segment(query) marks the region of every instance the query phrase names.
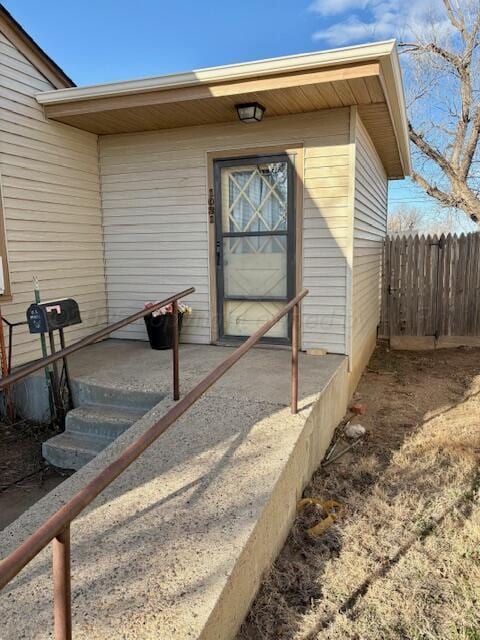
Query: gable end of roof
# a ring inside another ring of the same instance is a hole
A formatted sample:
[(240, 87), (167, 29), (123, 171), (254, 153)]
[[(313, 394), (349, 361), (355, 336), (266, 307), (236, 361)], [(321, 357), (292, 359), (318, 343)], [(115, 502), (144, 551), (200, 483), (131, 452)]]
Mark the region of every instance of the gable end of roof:
[(12, 16), (4, 6), (0, 2), (0, 31), (29, 61), (56, 89), (70, 88), (76, 86), (72, 79), (57, 65)]

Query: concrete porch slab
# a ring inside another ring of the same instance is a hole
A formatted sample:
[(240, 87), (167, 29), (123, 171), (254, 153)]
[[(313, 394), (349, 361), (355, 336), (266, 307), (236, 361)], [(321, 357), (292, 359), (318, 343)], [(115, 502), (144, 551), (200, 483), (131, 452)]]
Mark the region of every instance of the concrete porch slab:
[[(71, 374), (74, 379), (100, 386), (134, 392), (157, 393), (167, 397), (172, 392), (172, 354), (171, 350), (159, 351), (152, 350), (147, 342), (110, 339), (76, 353), (69, 361)], [(252, 399), (288, 405), (290, 389), (290, 350), (258, 347), (253, 349), (215, 385), (215, 395)], [(180, 349), (180, 387), (186, 392), (225, 359), (234, 349), (230, 347), (181, 344)], [(300, 396), (316, 395), (321, 387), (323, 376), (327, 376), (332, 364), (341, 360), (342, 356), (328, 356), (314, 357), (300, 353)]]
[[(225, 640), (234, 637), (264, 573), (280, 549), (294, 517), (296, 500), (326, 451), (334, 428), (347, 408), (347, 361), (343, 356), (300, 356), (300, 414), (293, 416), (289, 412), (290, 352), (255, 348), (124, 473), (72, 524), (72, 590), (74, 637), (89, 640), (111, 638), (179, 640), (195, 638)], [(51, 548), (46, 549), (1, 593), (2, 640), (52, 638)], [(170, 353), (150, 351), (143, 343), (111, 341), (96, 345), (71, 364), (74, 376), (107, 381), (113, 377), (134, 390), (158, 390), (159, 384), (170, 390)], [(4, 557), (166, 411), (174, 403), (167, 397), (94, 459), (0, 533), (0, 549)], [(231, 352), (227, 348), (181, 345), (182, 394)]]

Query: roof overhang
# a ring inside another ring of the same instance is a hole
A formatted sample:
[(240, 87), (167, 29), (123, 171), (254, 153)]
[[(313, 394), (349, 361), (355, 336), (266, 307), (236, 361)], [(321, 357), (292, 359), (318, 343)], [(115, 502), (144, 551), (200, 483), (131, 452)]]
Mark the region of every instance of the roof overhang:
[(394, 40), (385, 42), (205, 69), (183, 73), (119, 82), (49, 91), (37, 95), (38, 102), (43, 105), (48, 118), (99, 134), (125, 133), (232, 121), (236, 120), (235, 105), (240, 102), (259, 101), (266, 107), (266, 118), (355, 105), (381, 157), (389, 178), (400, 178), (411, 173), (407, 124), (401, 73)]

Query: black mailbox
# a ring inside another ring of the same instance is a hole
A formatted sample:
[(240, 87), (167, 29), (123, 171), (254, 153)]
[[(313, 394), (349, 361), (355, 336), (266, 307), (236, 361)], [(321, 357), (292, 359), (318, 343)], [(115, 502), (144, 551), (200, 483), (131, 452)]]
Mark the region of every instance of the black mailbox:
[(74, 299), (68, 298), (60, 300), (31, 304), (27, 311), (26, 315), (30, 333), (47, 333), (54, 330), (62, 329), (69, 326), (81, 323), (81, 319), (78, 304)]

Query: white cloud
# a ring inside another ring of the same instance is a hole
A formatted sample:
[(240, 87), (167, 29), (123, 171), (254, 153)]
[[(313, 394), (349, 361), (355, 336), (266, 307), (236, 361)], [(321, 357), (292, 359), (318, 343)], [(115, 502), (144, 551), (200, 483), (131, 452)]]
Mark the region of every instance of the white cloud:
[(410, 0), (400, 3), (396, 0), (315, 0), (310, 6), (311, 10), (324, 18), (331, 16), (338, 16), (339, 20), (323, 29), (318, 30), (312, 35), (313, 39), (337, 46), (374, 40), (386, 39), (395, 37), (405, 39), (415, 34), (419, 36), (431, 29), (433, 24), (437, 30), (447, 28), (448, 23), (444, 17), (439, 18), (439, 9), (441, 5), (441, 0)]
[(357, 0), (315, 0), (308, 9), (323, 16), (337, 15), (351, 9), (364, 9), (368, 2), (368, 0), (364, 0), (360, 2)]
[(331, 44), (340, 46), (355, 42), (375, 40), (376, 39), (385, 39), (390, 37), (390, 30), (381, 25), (365, 22), (361, 20), (356, 16), (352, 16), (323, 30), (316, 31), (313, 35), (313, 40), (321, 40)]

